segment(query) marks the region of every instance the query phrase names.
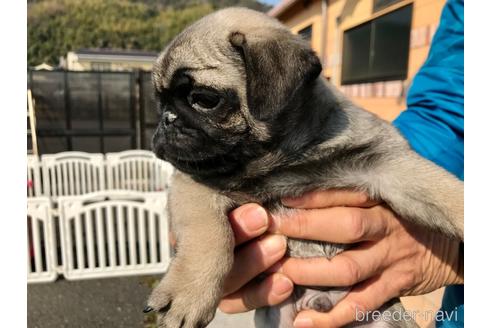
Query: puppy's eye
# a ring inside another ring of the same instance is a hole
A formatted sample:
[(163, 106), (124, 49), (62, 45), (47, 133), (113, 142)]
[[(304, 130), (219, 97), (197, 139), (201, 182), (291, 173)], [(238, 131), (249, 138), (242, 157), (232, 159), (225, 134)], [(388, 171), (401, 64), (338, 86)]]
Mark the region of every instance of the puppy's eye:
[(203, 90), (199, 91), (193, 91), (187, 96), (189, 105), (195, 108), (197, 107), (203, 109), (211, 109), (215, 108), (222, 102), (222, 98), (217, 94), (210, 91)]

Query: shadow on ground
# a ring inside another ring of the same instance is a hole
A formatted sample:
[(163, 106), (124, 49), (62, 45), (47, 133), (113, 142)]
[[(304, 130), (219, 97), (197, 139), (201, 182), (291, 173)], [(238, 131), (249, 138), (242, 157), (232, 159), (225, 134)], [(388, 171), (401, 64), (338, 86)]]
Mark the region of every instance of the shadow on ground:
[[(68, 281), (62, 279), (52, 283), (30, 284), (27, 289), (27, 319), (29, 328), (96, 328), (100, 327), (109, 328), (123, 328), (130, 327), (155, 328), (153, 315), (144, 315), (142, 311), (146, 300), (151, 290), (151, 286), (157, 277), (153, 276), (132, 277), (110, 278), (79, 281)], [(225, 315), (219, 312), (209, 327), (214, 328), (230, 327), (239, 328), (253, 328), (252, 312), (238, 315)]]

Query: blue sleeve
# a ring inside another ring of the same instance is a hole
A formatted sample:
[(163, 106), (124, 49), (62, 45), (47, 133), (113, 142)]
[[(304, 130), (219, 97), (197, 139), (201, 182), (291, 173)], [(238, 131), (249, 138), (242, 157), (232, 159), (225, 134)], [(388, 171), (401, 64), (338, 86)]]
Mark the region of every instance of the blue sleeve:
[[(442, 12), (440, 24), (434, 37), (428, 57), (426, 61), (414, 78), (407, 97), (407, 110), (401, 113), (394, 123), (416, 152), (451, 172), (462, 180), (464, 179), (464, 80), (464, 5), (463, 0), (448, 0)], [(436, 328), (459, 328), (464, 327), (464, 304), (463, 285), (447, 287), (443, 298), (442, 307), (436, 317)]]
[(433, 39), (430, 51), (426, 61), (414, 78), (407, 97), (407, 108), (393, 123), (406, 138), (416, 152), (448, 170), (461, 179), (464, 177), (463, 167), (464, 143), (464, 18), (464, 7), (463, 0), (448, 0), (442, 12), (440, 24)]

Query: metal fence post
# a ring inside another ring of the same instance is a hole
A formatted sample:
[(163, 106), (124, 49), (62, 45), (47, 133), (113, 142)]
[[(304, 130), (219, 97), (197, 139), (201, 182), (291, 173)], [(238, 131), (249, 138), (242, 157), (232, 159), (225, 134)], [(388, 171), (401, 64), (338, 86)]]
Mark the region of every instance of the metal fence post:
[(131, 136), (131, 143), (133, 148), (139, 148), (138, 127), (137, 114), (138, 106), (135, 100), (136, 94), (135, 90), (137, 83), (136, 84), (135, 72), (131, 72), (129, 75), (129, 89), (130, 93), (129, 97), (130, 105), (130, 119), (132, 123), (132, 127), (134, 130)]
[[(66, 131), (69, 133), (71, 132), (72, 125), (71, 124), (71, 105), (69, 89), (68, 78), (68, 71), (64, 71), (64, 87), (65, 115)], [(68, 151), (69, 151), (73, 150), (72, 141), (70, 134), (69, 134), (66, 137)]]
[(96, 72), (97, 76), (98, 108), (99, 128), (101, 133), (99, 137), (100, 144), (100, 148), (102, 153), (105, 153), (104, 135), (103, 130), (104, 132), (104, 119), (102, 105), (102, 89), (101, 72)]
[(138, 131), (140, 137), (139, 149), (145, 149), (147, 145), (145, 124), (146, 120), (145, 111), (145, 100), (143, 82), (144, 84), (144, 73), (141, 69), (138, 72), (137, 84), (138, 92), (138, 110), (139, 118)]

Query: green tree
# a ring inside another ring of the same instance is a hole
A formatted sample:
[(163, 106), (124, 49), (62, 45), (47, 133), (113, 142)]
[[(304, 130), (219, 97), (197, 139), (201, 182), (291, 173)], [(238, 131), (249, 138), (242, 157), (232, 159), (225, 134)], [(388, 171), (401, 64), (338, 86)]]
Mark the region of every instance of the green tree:
[(253, 0), (115, 0), (40, 0), (28, 2), (28, 65), (33, 66), (44, 62), (54, 65), (58, 64), (59, 57), (65, 56), (68, 51), (72, 51), (82, 48), (105, 48), (138, 49), (152, 51), (160, 51), (177, 34), (187, 26), (201, 17), (219, 8), (234, 5), (240, 5), (259, 10), (267, 10), (269, 7)]

